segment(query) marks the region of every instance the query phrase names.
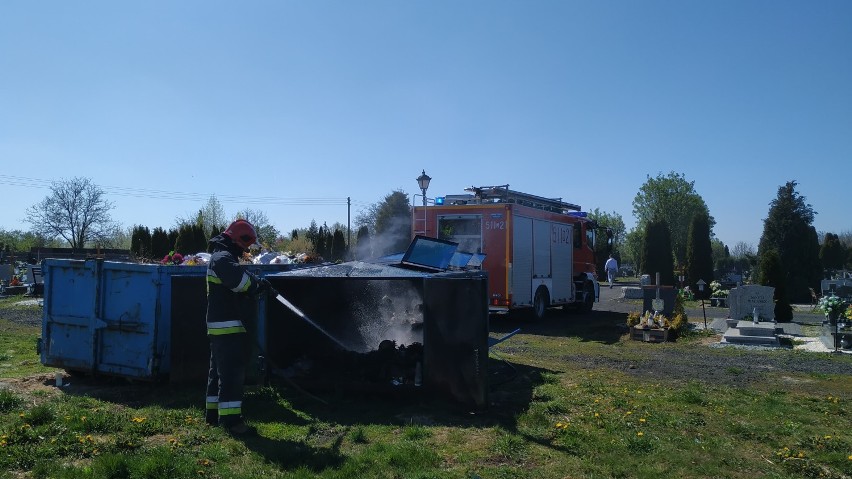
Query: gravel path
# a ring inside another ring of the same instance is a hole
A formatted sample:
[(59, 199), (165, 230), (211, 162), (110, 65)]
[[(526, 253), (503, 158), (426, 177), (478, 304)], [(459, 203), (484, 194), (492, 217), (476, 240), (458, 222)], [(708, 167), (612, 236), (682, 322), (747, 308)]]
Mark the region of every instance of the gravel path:
[(16, 323), (31, 326), (39, 326), (42, 322), (42, 308), (40, 299), (32, 299), (20, 297), (15, 297), (15, 299), (20, 298), (20, 300), (7, 303), (0, 303), (0, 319), (7, 320)]

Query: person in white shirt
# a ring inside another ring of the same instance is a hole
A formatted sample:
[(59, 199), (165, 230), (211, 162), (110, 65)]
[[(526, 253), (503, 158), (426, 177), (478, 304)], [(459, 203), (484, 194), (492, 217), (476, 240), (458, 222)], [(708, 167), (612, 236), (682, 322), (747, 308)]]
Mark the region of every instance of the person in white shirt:
[(618, 266), (617, 262), (611, 254), (605, 264), (604, 268), (606, 272), (610, 288), (612, 288), (614, 280), (616, 276), (618, 270)]

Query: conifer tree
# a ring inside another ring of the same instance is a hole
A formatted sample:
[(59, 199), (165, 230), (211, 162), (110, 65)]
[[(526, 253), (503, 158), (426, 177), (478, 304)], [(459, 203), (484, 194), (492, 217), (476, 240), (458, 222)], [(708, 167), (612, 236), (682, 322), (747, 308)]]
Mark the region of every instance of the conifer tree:
[(653, 220), (647, 224), (645, 231), (645, 237), (643, 243), (643, 268), (642, 272), (649, 275), (653, 280), (658, 272), (660, 273), (660, 282), (664, 285), (675, 285), (674, 272), (674, 262), (672, 252), (670, 231), (666, 220)]
[(371, 248), (371, 241), (369, 233), (369, 229), (367, 226), (363, 226), (358, 229), (356, 236), (356, 244), (354, 253), (355, 259), (364, 259), (372, 257)]
[(333, 235), (332, 244), (332, 259), (335, 261), (341, 260), (345, 260), (348, 255), (347, 248), (344, 235), (342, 231), (338, 229), (336, 229)]
[(779, 322), (789, 322), (793, 319), (792, 310), (786, 288), (787, 283), (779, 255), (776, 250), (770, 249), (761, 252), (760, 259), (760, 284), (775, 288), (774, 294), (775, 304), (775, 320)]
[(688, 284), (697, 297), (705, 299), (709, 298), (709, 287), (702, 291), (697, 287), (697, 282), (700, 278), (709, 284), (713, 278), (713, 269), (712, 250), (710, 238), (710, 226), (706, 213), (697, 213), (693, 218), (690, 224), (687, 241), (687, 265), (686, 274)]
[(168, 232), (168, 245), (169, 245), (167, 253), (174, 250), (177, 242), (177, 238), (180, 230), (172, 228)]
[(779, 257), (780, 263), (786, 281), (784, 292), (790, 296), (785, 299), (789, 302), (810, 302), (810, 288), (819, 288), (819, 283), (822, 277), (822, 268), (819, 256), (819, 243), (816, 231), (812, 225), (816, 212), (795, 189), (798, 184), (793, 180), (778, 188), (778, 195), (770, 204), (770, 209), (767, 217), (764, 221), (764, 228), (759, 245), (759, 254), (762, 258), (764, 251), (775, 250)]
[(824, 267), (830, 275), (835, 270), (843, 269), (847, 257), (847, 253), (845, 245), (841, 243), (838, 234), (826, 233), (824, 237), (823, 243), (820, 249), (819, 257)]
[(185, 256), (194, 252), (195, 246), (195, 237), (194, 226), (187, 224), (182, 224), (179, 229), (177, 237), (174, 246), (174, 250), (175, 252)]
[(155, 227), (151, 236), (151, 255), (153, 260), (159, 261), (171, 251), (173, 243), (170, 242), (168, 233), (161, 227)]
[(152, 241), (150, 230), (144, 226), (138, 225), (133, 228), (131, 239), (131, 253), (136, 257), (142, 259), (151, 259), (152, 251), (151, 241)]

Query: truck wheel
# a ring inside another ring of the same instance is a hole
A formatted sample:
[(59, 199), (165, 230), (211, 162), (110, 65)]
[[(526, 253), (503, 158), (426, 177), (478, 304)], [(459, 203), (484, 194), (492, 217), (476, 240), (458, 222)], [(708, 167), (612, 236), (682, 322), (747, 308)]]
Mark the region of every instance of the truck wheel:
[(543, 318), (550, 304), (549, 294), (544, 286), (540, 286), (536, 291), (533, 302), (532, 315), (534, 319), (539, 320)]
[(594, 289), (594, 285), (588, 281), (584, 283), (584, 296), (583, 300), (579, 305), (578, 309), (582, 312), (587, 312), (592, 311), (594, 304), (595, 298)]

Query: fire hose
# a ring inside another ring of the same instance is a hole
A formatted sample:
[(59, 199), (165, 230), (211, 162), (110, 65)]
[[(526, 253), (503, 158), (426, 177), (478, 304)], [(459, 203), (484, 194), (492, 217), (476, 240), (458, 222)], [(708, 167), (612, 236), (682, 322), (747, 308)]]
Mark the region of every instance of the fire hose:
[(333, 336), (318, 324), (311, 319), (302, 311), (288, 300), (278, 291), (273, 287), (272, 287), (270, 282), (264, 278), (259, 280), (263, 284), (267, 287), (270, 293), (275, 296), (276, 300), (288, 308), (300, 318), (327, 337), (330, 340), (345, 351), (352, 350), (339, 340)]

